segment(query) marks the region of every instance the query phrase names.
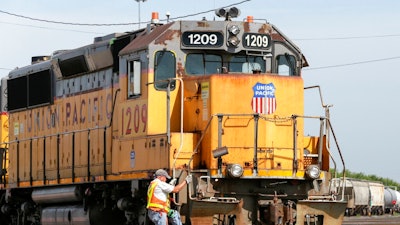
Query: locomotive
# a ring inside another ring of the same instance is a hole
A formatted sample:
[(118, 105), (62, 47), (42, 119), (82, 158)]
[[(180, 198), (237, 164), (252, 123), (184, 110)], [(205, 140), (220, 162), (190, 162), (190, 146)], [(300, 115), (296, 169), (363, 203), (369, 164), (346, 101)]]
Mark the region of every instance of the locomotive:
[[(172, 196), (185, 224), (341, 224), (347, 202), (334, 197), (329, 189), (331, 152), (336, 141), (331, 143), (333, 131), (329, 118), (329, 106), (322, 105), (326, 113), (321, 116), (304, 116), (304, 85), (300, 69), (309, 65), (299, 48), (275, 26), (263, 20), (256, 20), (249, 15), (244, 21), (234, 21), (240, 11), (234, 7), (215, 10), (222, 20), (174, 21), (162, 25), (155, 12), (150, 23), (144, 28), (123, 33), (117, 33), (95, 38), (93, 43), (71, 50), (59, 50), (46, 57), (39, 57), (30, 65), (13, 70), (2, 80), (1, 91), (4, 96), (1, 103), (3, 128), (1, 148), (0, 225), (125, 225), (148, 224), (146, 213), (146, 192), (156, 170), (162, 168), (170, 172), (173, 178), (180, 180), (191, 174), (194, 180), (181, 192)], [(308, 136), (304, 134), (306, 119), (318, 124), (315, 134)], [(342, 158), (335, 161), (344, 163)]]

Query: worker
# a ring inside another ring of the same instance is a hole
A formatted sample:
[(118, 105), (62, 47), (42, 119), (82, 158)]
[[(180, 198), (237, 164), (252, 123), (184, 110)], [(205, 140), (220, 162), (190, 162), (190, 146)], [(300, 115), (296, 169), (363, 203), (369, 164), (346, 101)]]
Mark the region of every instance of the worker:
[(162, 169), (158, 169), (154, 174), (155, 178), (150, 184), (148, 189), (147, 198), (147, 206), (148, 216), (151, 221), (156, 225), (167, 225), (169, 221), (169, 223), (173, 225), (182, 225), (180, 214), (179, 212), (175, 210), (170, 208), (169, 193), (177, 193), (180, 191), (188, 184), (192, 181), (192, 176), (188, 175), (183, 182), (175, 186), (176, 179), (173, 179), (170, 183), (166, 183), (167, 179), (172, 179), (166, 171)]

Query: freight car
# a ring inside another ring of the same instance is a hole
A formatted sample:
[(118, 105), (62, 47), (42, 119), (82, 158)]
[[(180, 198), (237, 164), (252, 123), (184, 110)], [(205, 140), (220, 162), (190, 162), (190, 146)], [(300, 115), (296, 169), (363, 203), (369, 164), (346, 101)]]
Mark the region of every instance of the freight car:
[(393, 214), (395, 212), (399, 212), (400, 206), (399, 208), (400, 202), (400, 192), (396, 190), (398, 189), (397, 188), (393, 189), (389, 187), (385, 187), (384, 194), (385, 212), (389, 214)]
[[(5, 225), (101, 225), (144, 224), (146, 220), (146, 191), (156, 169), (164, 168), (180, 181), (189, 173), (194, 179), (185, 191), (173, 196), (185, 224), (341, 224), (346, 203), (333, 199), (329, 189), (330, 151), (341, 148), (330, 141), (333, 131), (329, 118), (329, 106), (322, 104), (327, 115), (317, 116), (304, 116), (304, 85), (300, 70), (308, 64), (299, 48), (275, 26), (263, 20), (254, 20), (251, 16), (243, 21), (234, 21), (240, 10), (233, 8), (215, 10), (222, 20), (178, 21), (161, 24), (156, 13), (148, 26), (142, 29), (95, 38), (94, 43), (71, 50), (58, 51), (30, 65), (11, 71), (3, 82), (1, 93), (7, 93), (4, 111), (8, 116), (9, 140), (2, 143), (5, 161), (0, 165), (5, 172), (0, 189), (0, 224)], [(304, 136), (305, 120), (315, 121), (319, 127), (313, 136)]]
[(379, 182), (370, 181), (347, 178), (344, 181), (340, 179), (331, 179), (332, 187), (336, 190), (332, 192), (340, 193), (344, 193), (344, 197), (347, 202), (346, 214), (347, 216), (362, 215), (383, 215), (385, 211), (385, 201), (386, 193), (385, 188), (383, 184)]

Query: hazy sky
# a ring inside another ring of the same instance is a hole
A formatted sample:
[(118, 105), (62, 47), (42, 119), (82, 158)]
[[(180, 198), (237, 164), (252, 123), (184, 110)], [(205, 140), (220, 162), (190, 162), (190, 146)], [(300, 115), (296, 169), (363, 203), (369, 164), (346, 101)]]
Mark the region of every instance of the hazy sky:
[[(250, 0), (236, 6), (241, 9), (240, 20), (251, 14), (257, 19), (265, 19), (276, 26), (299, 46), (311, 66), (302, 70), (306, 86), (321, 85), (324, 103), (333, 105), (331, 112), (332, 124), (346, 163), (346, 168), (353, 172), (361, 172), (389, 178), (400, 183), (400, 174), (397, 170), (400, 157), (400, 137), (399, 133), (400, 100), (397, 91), (400, 84), (400, 1), (390, 0), (281, 0), (277, 1), (265, 0)], [(0, 0), (0, 7), (0, 77), (6, 76), (11, 69), (29, 64), (32, 56), (49, 55), (56, 50), (75, 48), (92, 43), (94, 37), (116, 32), (130, 31), (138, 28), (137, 24), (122, 26), (85, 26), (43, 22), (11, 15), (6, 13), (44, 20), (71, 23), (104, 24), (138, 23), (139, 19), (139, 3), (134, 0), (107, 1), (103, 0), (56, 0)], [(242, 2), (241, 0), (149, 0), (140, 3), (141, 22), (149, 21), (151, 12), (159, 12), (161, 19), (165, 19), (165, 13), (170, 12), (172, 18), (208, 11), (216, 8)], [(314, 89), (306, 92), (307, 106), (306, 115), (321, 115), (318, 92)], [(207, 13), (185, 18), (195, 20), (205, 17), (210, 20), (214, 19), (214, 13)]]

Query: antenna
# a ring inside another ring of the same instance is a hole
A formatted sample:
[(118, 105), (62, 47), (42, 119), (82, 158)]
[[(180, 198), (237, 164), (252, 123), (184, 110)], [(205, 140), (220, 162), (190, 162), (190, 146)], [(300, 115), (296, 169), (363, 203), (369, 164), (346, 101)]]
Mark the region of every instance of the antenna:
[(144, 2), (147, 0), (136, 0), (134, 1), (138, 2), (138, 27), (140, 30), (141, 20), (140, 5), (140, 2)]

